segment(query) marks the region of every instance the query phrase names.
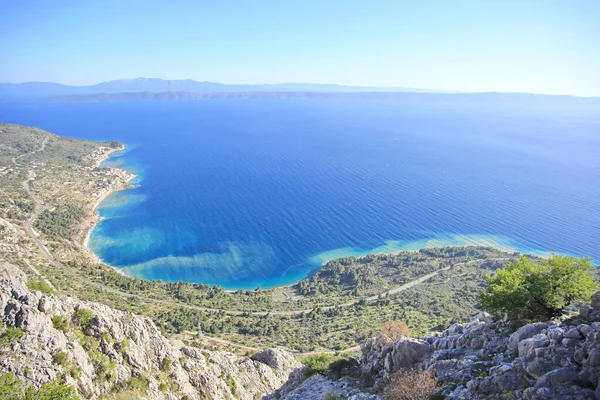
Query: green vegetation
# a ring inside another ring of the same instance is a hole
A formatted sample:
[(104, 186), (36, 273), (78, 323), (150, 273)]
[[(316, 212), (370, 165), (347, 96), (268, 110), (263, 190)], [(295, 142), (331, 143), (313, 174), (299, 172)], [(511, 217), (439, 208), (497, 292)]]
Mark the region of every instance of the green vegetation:
[(599, 287), (595, 277), (595, 268), (591, 263), (591, 259), (579, 258), (567, 256), (555, 255), (547, 259), (541, 259), (537, 263), (526, 257), (522, 257), (516, 262), (511, 263), (496, 271), (496, 275), (487, 276), (487, 287), (485, 291), (481, 292), (479, 305), (483, 309), (498, 315), (506, 313), (510, 318), (532, 320), (545, 320), (560, 316), (567, 307), (576, 302), (588, 301), (591, 296)]
[(85, 331), (89, 326), (91, 322), (94, 317), (94, 315), (92, 311), (88, 309), (80, 309), (76, 311), (74, 318), (75, 318), (75, 322)]
[(238, 392), (237, 383), (233, 377), (229, 374), (226, 374), (225, 379), (225, 381), (232, 395), (237, 396)]
[(52, 317), (52, 319), (53, 327), (58, 330), (65, 332), (67, 332), (69, 328), (69, 322), (67, 318), (66, 317), (62, 317), (58, 315), (56, 315)]
[(474, 260), (490, 258), (491, 249), (486, 249), (487, 253), (476, 247), (456, 247), (452, 248), (441, 248), (423, 249), (417, 252), (406, 251), (395, 254), (372, 254), (360, 258), (350, 257), (330, 261), (311, 277), (298, 283), (295, 287), (301, 295), (310, 296), (326, 295), (327, 297), (370, 296), (376, 295), (453, 264)]
[(19, 341), (22, 336), (24, 335), (24, 331), (20, 328), (8, 327), (0, 336), (0, 343), (3, 347), (7, 347)]
[(126, 352), (129, 347), (130, 343), (130, 340), (126, 338), (121, 342), (118, 345), (118, 352), (122, 355)]
[(149, 381), (147, 377), (143, 375), (137, 377), (132, 377), (126, 381), (125, 381), (120, 384), (120, 389), (139, 391), (143, 392), (147, 389), (149, 385)]
[(51, 286), (46, 282), (42, 280), (29, 280), (27, 283), (27, 287), (32, 291), (39, 291), (47, 295), (53, 294), (53, 290)]
[(53, 359), (56, 364), (60, 366), (65, 366), (67, 363), (68, 357), (68, 353), (64, 351), (62, 351), (55, 354), (54, 353)]
[(63, 204), (51, 210), (47, 210), (41, 213), (36, 220), (35, 227), (37, 231), (43, 234), (50, 239), (71, 239), (73, 227), (80, 223), (85, 215), (83, 208), (79, 205), (73, 204)]
[(310, 356), (304, 359), (302, 363), (306, 365), (305, 376), (312, 376), (318, 374), (327, 376), (329, 373), (330, 366), (337, 361), (341, 359), (341, 357), (328, 354), (315, 354), (317, 355)]
[(21, 381), (12, 373), (7, 373), (0, 376), (0, 398), (7, 400), (79, 400), (74, 387), (66, 384), (62, 381), (52, 381), (45, 383), (38, 389)]

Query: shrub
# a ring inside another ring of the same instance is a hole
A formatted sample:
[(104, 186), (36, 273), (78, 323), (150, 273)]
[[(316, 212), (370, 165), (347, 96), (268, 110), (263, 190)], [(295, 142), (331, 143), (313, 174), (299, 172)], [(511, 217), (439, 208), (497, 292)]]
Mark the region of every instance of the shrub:
[(142, 375), (138, 377), (132, 377), (126, 381), (125, 381), (121, 383), (121, 387), (127, 389), (145, 391), (148, 387), (149, 386), (149, 382), (148, 378), (143, 375)]
[(171, 360), (165, 357), (162, 361), (161, 368), (162, 371), (165, 372), (169, 372), (171, 367)]
[(60, 366), (62, 366), (66, 365), (68, 357), (68, 355), (66, 352), (62, 351), (55, 354), (54, 353), (53, 359), (56, 364)]
[(45, 383), (37, 390), (32, 387), (28, 388), (25, 399), (38, 400), (77, 400), (79, 399), (73, 386), (68, 385), (61, 381), (52, 381)]
[(237, 396), (238, 390), (237, 383), (233, 377), (229, 374), (227, 374), (226, 377), (226, 382), (229, 389), (232, 395)]
[(332, 364), (340, 358), (330, 354), (318, 354), (316, 355), (310, 356), (303, 360), (303, 362), (307, 368), (305, 372), (305, 376), (311, 376), (317, 374), (328, 375), (329, 369)]
[(29, 400), (79, 400), (74, 387), (66, 384), (62, 381), (53, 381), (45, 383), (38, 389), (26, 384), (18, 379), (13, 373), (8, 373), (0, 376), (0, 398), (7, 400), (20, 400), (24, 399)]
[(378, 339), (382, 344), (386, 345), (390, 345), (394, 343), (399, 337), (410, 337), (410, 331), (406, 323), (399, 321), (391, 321), (383, 324), (380, 328), (380, 334)]
[(130, 340), (126, 338), (123, 341), (118, 344), (118, 352), (122, 355), (127, 351), (130, 345)]
[(436, 389), (436, 381), (432, 374), (426, 371), (410, 370), (399, 370), (391, 375), (389, 382), (383, 391), (383, 396), (385, 400), (428, 400), (430, 396)]
[(83, 331), (87, 330), (91, 322), (94, 317), (94, 315), (92, 311), (88, 309), (78, 309), (75, 314), (75, 320), (77, 324), (81, 327)]
[(0, 376), (0, 398), (7, 400), (21, 400), (23, 397), (23, 383), (13, 374), (15, 373), (10, 372)]
[(24, 335), (24, 331), (20, 328), (7, 328), (5, 332), (1, 335), (0, 336), (0, 345), (5, 346), (9, 346), (16, 342)]
[(591, 259), (571, 257), (571, 256), (554, 255), (537, 263), (523, 256), (517, 262), (509, 263), (503, 268), (497, 270), (495, 275), (486, 276), (487, 289), (479, 294), (479, 307), (496, 315), (506, 314), (511, 318), (515, 318), (531, 320), (545, 320), (560, 316), (566, 307), (574, 303), (582, 301), (589, 301), (590, 297), (599, 287), (594, 275), (595, 268), (591, 263)]
[(54, 328), (61, 331), (66, 332), (68, 331), (68, 321), (66, 317), (62, 317), (58, 315), (56, 315), (52, 317), (52, 321)]
[(32, 291), (39, 291), (47, 295), (53, 294), (53, 290), (51, 286), (46, 282), (42, 280), (38, 280), (40, 281), (28, 281), (27, 283), (27, 287)]
[(355, 376), (357, 372), (358, 368), (358, 364), (356, 360), (352, 358), (339, 358), (330, 363), (325, 374), (329, 377), (336, 378), (347, 376)]

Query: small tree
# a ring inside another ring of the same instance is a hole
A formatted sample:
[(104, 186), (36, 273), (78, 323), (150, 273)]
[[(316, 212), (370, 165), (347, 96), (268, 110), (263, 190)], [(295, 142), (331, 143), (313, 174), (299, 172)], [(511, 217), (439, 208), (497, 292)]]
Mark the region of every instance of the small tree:
[(486, 276), (487, 289), (479, 294), (479, 307), (496, 315), (506, 314), (511, 318), (518, 318), (530, 320), (543, 320), (561, 316), (565, 308), (574, 303), (582, 301), (589, 301), (590, 297), (599, 288), (594, 274), (595, 268), (591, 263), (591, 259), (559, 255), (554, 255), (537, 263), (524, 256), (516, 262), (507, 264), (504, 268), (498, 269), (495, 275)]
[(85, 309), (81, 308), (83, 309), (78, 309), (75, 314), (75, 319), (78, 324), (81, 328), (81, 329), (85, 331), (89, 326), (94, 317), (93, 311), (89, 309)]
[(410, 337), (410, 331), (406, 323), (399, 321), (390, 321), (383, 324), (380, 328), (380, 334), (378, 338), (379, 342), (385, 345), (390, 345), (395, 342), (398, 338), (402, 336), (406, 337)]
[(436, 389), (436, 381), (433, 375), (427, 371), (409, 370), (399, 370), (391, 375), (389, 382), (383, 391), (383, 396), (385, 400), (428, 400), (430, 396)]

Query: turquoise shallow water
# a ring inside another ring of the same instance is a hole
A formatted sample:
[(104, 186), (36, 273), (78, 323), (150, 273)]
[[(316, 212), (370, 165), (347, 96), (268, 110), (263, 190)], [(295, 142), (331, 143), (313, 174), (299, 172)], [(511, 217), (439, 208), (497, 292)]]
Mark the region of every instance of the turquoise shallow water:
[(500, 105), (423, 103), (417, 105), (399, 101), (277, 100), (60, 104), (0, 104), (0, 118), (4, 121), (38, 126), (60, 134), (99, 140), (114, 139), (127, 143), (127, 150), (106, 162), (137, 173), (136, 188), (115, 193), (102, 202), (98, 212), (105, 218), (91, 233), (90, 248), (105, 261), (131, 275), (152, 279), (179, 280), (219, 284), (227, 288), (271, 287), (297, 281), (328, 260), (342, 256), (444, 245), (487, 244), (539, 253), (553, 251), (600, 259), (600, 111), (589, 107), (563, 108)]

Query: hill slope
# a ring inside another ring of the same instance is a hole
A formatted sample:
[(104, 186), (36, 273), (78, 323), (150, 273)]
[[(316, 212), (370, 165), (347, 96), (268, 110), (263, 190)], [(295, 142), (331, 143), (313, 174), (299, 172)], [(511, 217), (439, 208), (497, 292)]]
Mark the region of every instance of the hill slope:
[(104, 305), (30, 291), (27, 286), (25, 275), (14, 265), (3, 263), (0, 267), (0, 319), (3, 325), (0, 336), (0, 374), (12, 373), (19, 379), (37, 388), (46, 382), (61, 381), (76, 388), (77, 393), (87, 398), (94, 398), (114, 392), (129, 392), (130, 396), (147, 396), (152, 399), (180, 398), (185, 395), (189, 399), (212, 398), (216, 399), (235, 398), (252, 400), (275, 390), (287, 380), (290, 373), (301, 366), (290, 353), (277, 349), (265, 350), (249, 358), (239, 358), (232, 354), (189, 347), (180, 342), (167, 340), (150, 319), (112, 309)]

